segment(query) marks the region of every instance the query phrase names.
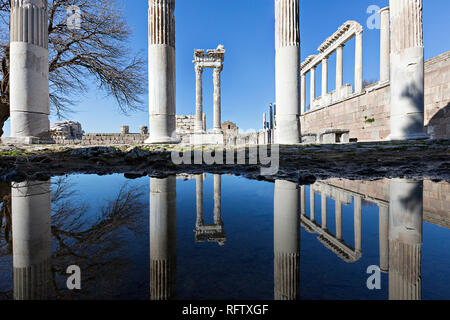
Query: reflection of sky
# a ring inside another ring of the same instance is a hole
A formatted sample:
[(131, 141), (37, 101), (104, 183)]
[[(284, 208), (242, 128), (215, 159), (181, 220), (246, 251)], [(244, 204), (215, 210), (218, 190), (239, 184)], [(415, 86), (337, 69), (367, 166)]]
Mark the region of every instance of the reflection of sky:
[[(221, 248), (215, 242), (195, 243), (194, 231), (196, 216), (196, 180), (177, 180), (177, 299), (273, 299), (274, 288), (273, 215), (273, 204), (274, 184), (246, 179), (239, 177), (224, 175), (222, 179), (222, 216), (226, 237), (225, 245)], [(362, 201), (362, 258), (354, 263), (346, 263), (317, 240), (317, 235), (308, 233), (301, 227), (300, 262), (300, 299), (388, 299), (388, 274), (382, 274), (381, 290), (368, 290), (366, 286), (368, 265), (379, 265), (378, 206)], [(424, 222), (422, 255), (422, 299), (448, 299), (450, 295), (448, 286), (450, 258), (450, 233), (448, 229)], [(124, 283), (118, 289), (117, 298), (149, 299), (150, 246), (148, 233), (149, 227), (148, 206), (141, 220), (144, 234), (137, 236), (129, 232), (121, 235), (126, 243), (126, 254), (132, 262), (123, 276)], [(85, 175), (72, 175), (69, 180), (77, 194), (71, 201), (74, 206), (81, 200), (89, 204), (88, 218), (94, 220), (99, 214), (98, 209), (106, 205), (106, 201), (114, 199), (124, 182), (142, 189), (144, 204), (149, 202), (149, 177), (126, 181), (123, 175), (116, 174), (107, 176)], [(342, 206), (343, 238), (347, 245), (354, 247), (353, 203)], [(208, 174), (204, 184), (204, 213), (205, 223), (212, 223), (214, 203), (213, 175)], [(0, 258), (0, 292), (12, 290), (12, 258), (8, 256)], [(330, 233), (335, 234), (335, 200), (327, 198), (327, 227)], [(315, 217), (317, 224), (321, 224), (321, 196), (315, 193)], [(310, 217), (310, 186), (305, 186), (305, 206), (306, 216)]]

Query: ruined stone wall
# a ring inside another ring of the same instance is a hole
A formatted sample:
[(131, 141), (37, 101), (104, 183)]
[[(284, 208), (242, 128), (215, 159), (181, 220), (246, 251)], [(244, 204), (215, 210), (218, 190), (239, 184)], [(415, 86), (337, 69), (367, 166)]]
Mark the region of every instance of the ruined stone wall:
[(127, 134), (113, 133), (90, 133), (85, 135), (80, 139), (70, 139), (54, 137), (55, 142), (56, 144), (75, 145), (103, 145), (126, 144), (131, 144), (135, 145), (140, 144), (144, 144), (144, 141), (148, 138), (148, 134), (131, 133)]
[[(310, 111), (300, 116), (302, 135), (315, 134), (328, 129), (345, 129), (350, 130), (350, 139), (356, 139), (360, 141), (377, 141), (385, 139), (390, 133), (390, 89), (389, 84), (376, 83), (368, 87), (360, 94), (354, 94), (346, 100), (318, 109)], [(450, 138), (450, 113), (449, 109), (450, 97), (450, 51), (425, 62), (425, 123), (428, 133), (434, 138)]]
[(188, 132), (193, 133), (194, 129), (195, 119), (195, 115), (177, 115), (176, 118), (176, 128), (177, 132), (181, 132), (185, 133)]

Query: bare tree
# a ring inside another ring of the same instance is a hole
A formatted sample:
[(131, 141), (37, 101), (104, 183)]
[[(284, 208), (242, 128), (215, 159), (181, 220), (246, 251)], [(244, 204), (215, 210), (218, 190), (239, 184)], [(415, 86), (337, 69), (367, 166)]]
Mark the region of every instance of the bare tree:
[[(89, 84), (93, 82), (97, 85), (99, 90), (115, 98), (120, 111), (125, 113), (129, 111), (141, 109), (141, 97), (146, 91), (145, 61), (141, 52), (134, 54), (130, 52), (128, 44), (131, 34), (131, 30), (124, 17), (124, 11), (116, 0), (48, 0), (48, 7), (49, 23), (48, 27), (49, 39), (49, 71), (50, 101), (52, 112), (61, 118), (66, 116), (73, 111), (74, 100), (88, 91)], [(9, 118), (10, 111), (9, 100), (9, 22), (10, 0), (0, 0), (0, 58), (1, 62), (0, 103), (0, 136), (2, 135), (4, 122)], [(81, 28), (69, 28), (67, 22), (71, 12), (66, 11), (72, 4), (80, 8), (81, 18)]]

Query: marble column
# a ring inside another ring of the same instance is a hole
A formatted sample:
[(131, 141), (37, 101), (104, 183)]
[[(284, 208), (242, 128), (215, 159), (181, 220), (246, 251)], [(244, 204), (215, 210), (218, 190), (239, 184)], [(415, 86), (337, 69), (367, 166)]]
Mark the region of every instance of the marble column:
[(33, 182), (12, 183), (12, 229), (13, 251), (14, 283), (14, 298), (17, 300), (33, 300), (48, 299), (50, 295), (51, 269), (51, 204), (50, 181), (42, 182)]
[(203, 68), (196, 65), (195, 67), (196, 77), (196, 114), (194, 126), (194, 131), (197, 132), (203, 132), (203, 95), (202, 82)]
[(276, 102), (278, 107), (277, 114), (277, 118), (276, 143), (285, 144), (289, 144), (300, 143), (300, 123), (299, 119), (300, 105), (300, 54), (299, 9), (299, 0), (275, 0), (275, 18), (276, 74)]
[(266, 130), (267, 128), (267, 121), (266, 114), (264, 111), (263, 116), (263, 129)]
[(321, 194), (321, 223), (322, 229), (327, 229), (327, 197), (325, 193), (323, 191)]
[(151, 300), (173, 300), (176, 296), (176, 255), (177, 237), (176, 232), (177, 222), (176, 189), (176, 177), (172, 176), (164, 179), (150, 178), (150, 278)]
[(313, 107), (313, 103), (315, 99), (316, 91), (316, 86), (315, 75), (316, 67), (314, 67), (310, 69), (310, 108), (312, 111)]
[(204, 224), (203, 211), (203, 184), (204, 178), (202, 174), (196, 176), (196, 218), (196, 226), (197, 228), (203, 225)]
[(389, 217), (389, 300), (421, 300), (421, 266), (422, 244), (423, 204), (423, 182), (403, 179), (391, 179), (390, 184)]
[(310, 217), (311, 221), (315, 221), (315, 194), (313, 190), (312, 185), (310, 185)]
[(221, 217), (221, 175), (219, 174), (214, 174), (214, 223), (217, 225), (223, 225), (223, 223)]
[(338, 240), (342, 240), (342, 204), (340, 200), (335, 200), (335, 214), (336, 232), (336, 237)]
[(300, 193), (301, 215), (305, 216), (306, 215), (306, 211), (305, 194), (305, 186), (300, 186)]
[(363, 32), (361, 31), (356, 34), (355, 49), (355, 77), (354, 81), (355, 89), (355, 93), (359, 93), (362, 92), (363, 88)]
[(214, 125), (213, 130), (218, 133), (222, 133), (223, 132), (221, 126), (221, 73), (222, 69), (220, 68), (214, 68), (213, 74), (214, 92), (214, 120), (213, 118)]
[(322, 88), (321, 95), (323, 99), (327, 94), (328, 92), (328, 57), (322, 59)]
[(391, 44), (390, 75), (391, 73), (390, 86), (391, 101), (390, 116), (390, 128), (391, 132), (388, 139), (393, 140), (423, 139), (427, 137), (424, 132), (424, 62), (423, 29), (422, 16), (423, 4), (423, 0), (390, 0)]
[(379, 203), (379, 243), (380, 267), (381, 271), (385, 272), (389, 272), (389, 206), (384, 204)]
[(354, 196), (354, 233), (355, 251), (358, 252), (362, 252), (362, 200), (360, 196)]
[(149, 31), (149, 68), (148, 72), (149, 80), (149, 101), (150, 123), (150, 136), (145, 142), (150, 144), (157, 143), (178, 143), (176, 136), (176, 73), (175, 50), (175, 18), (174, 14), (175, 6), (175, 0), (149, 0), (149, 11), (148, 15)]
[(11, 141), (22, 143), (37, 143), (41, 139), (49, 136), (49, 116), (50, 112), (49, 103), (49, 68), (47, 0), (31, 0), (27, 1), (17, 0), (11, 0), (10, 22), (10, 106), (11, 128)]
[(306, 110), (306, 75), (301, 75), (301, 114), (304, 114)]
[(380, 41), (380, 82), (384, 82), (390, 80), (390, 14), (389, 7), (385, 7), (379, 11), (381, 18)]
[(341, 88), (343, 85), (343, 49), (344, 45), (341, 45), (337, 48), (336, 53), (336, 91), (338, 92)]
[(278, 180), (275, 181), (274, 198), (274, 296), (275, 300), (296, 300), (299, 296), (299, 279), (300, 237), (299, 195), (298, 184), (291, 182)]

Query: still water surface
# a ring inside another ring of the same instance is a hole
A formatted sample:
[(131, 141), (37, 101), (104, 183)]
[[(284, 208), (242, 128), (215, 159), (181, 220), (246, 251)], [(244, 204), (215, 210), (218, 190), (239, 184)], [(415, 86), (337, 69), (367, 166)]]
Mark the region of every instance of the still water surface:
[[(297, 299), (450, 299), (450, 184), (441, 182), (401, 180), (355, 181), (332, 179), (305, 186), (285, 181), (268, 182), (248, 180), (237, 176), (204, 174), (200, 175), (182, 175), (160, 179), (147, 177), (129, 181), (121, 175), (100, 176), (92, 175), (75, 175), (53, 178), (47, 182), (31, 182), (15, 183), (2, 190), (2, 227), (0, 237), (0, 299)], [(66, 268), (72, 265), (80, 266), (81, 273), (81, 290), (68, 290)], [(367, 284), (369, 266), (380, 267), (380, 289), (369, 290)]]

